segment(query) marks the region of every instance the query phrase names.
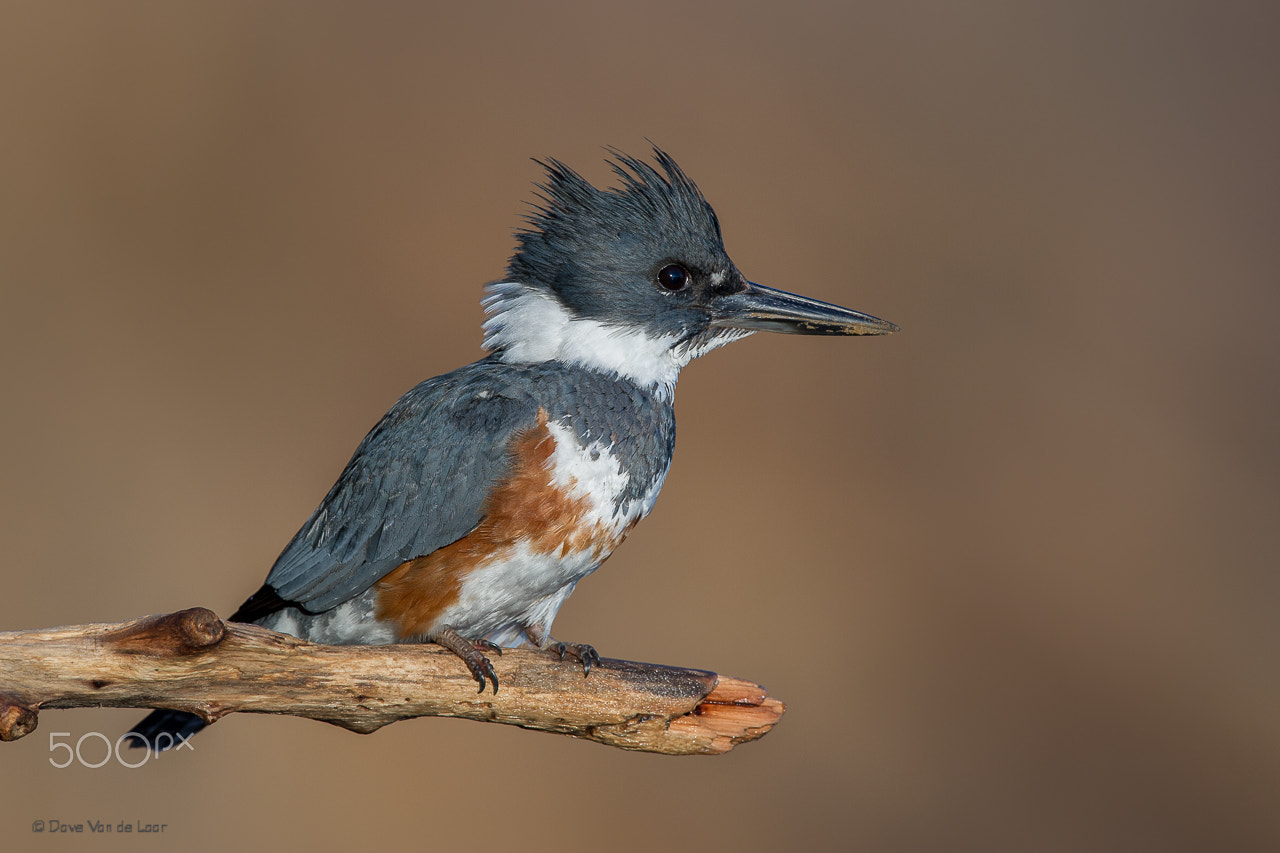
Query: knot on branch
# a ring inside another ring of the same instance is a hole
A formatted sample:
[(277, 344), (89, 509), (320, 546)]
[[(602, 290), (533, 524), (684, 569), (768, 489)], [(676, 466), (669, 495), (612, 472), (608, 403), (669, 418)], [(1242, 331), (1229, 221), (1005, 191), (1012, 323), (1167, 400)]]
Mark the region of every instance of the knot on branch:
[(36, 709), (18, 702), (7, 696), (0, 695), (0, 741), (7, 742), (20, 739), (35, 730), (38, 724), (38, 714)]
[(181, 655), (205, 651), (220, 643), (227, 634), (226, 626), (214, 612), (206, 608), (196, 607), (169, 614), (146, 617), (127, 624), (102, 636), (102, 642), (117, 651), (126, 653), (156, 655)]

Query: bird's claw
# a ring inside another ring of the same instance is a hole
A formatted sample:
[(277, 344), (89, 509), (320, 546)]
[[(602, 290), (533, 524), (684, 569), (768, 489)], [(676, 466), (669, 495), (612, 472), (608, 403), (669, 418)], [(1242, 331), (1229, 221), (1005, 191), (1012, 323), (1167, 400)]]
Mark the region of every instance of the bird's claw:
[(481, 655), (479, 665), (473, 669), (468, 661), (468, 667), (479, 686), (478, 690), (478, 694), (484, 693), (486, 688), (486, 677), (488, 678), (493, 687), (493, 692), (495, 696), (498, 690), (498, 681), (495, 670), (488, 658)]
[(554, 639), (542, 625), (532, 625), (525, 628), (526, 634), (533, 645), (548, 653), (555, 654), (562, 662), (567, 655), (571, 656), (582, 665), (584, 672), (584, 677), (589, 674), (593, 666), (601, 666), (601, 658), (594, 648), (587, 644), (567, 643)]
[(433, 641), (447, 649), (461, 659), (479, 686), (478, 693), (484, 693), (487, 683), (492, 684), (494, 695), (498, 690), (498, 678), (490, 660), (482, 653), (486, 651), (501, 654), (501, 648), (490, 641), (483, 639), (468, 639), (461, 636), (453, 628), (445, 627), (430, 637)]
[(473, 648), (479, 653), (479, 672), (467, 662), (468, 666), (479, 685), (478, 693), (484, 693), (486, 686), (485, 678), (487, 677), (493, 686), (493, 691), (496, 696), (498, 688), (498, 680), (493, 667), (488, 658), (484, 656), (482, 652), (489, 652), (501, 656), (502, 648), (497, 644), (485, 639), (471, 640)]
[(584, 677), (589, 674), (593, 665), (597, 666), (601, 665), (601, 659), (594, 647), (584, 644), (579, 646), (579, 650), (578, 657), (584, 668)]
[(593, 647), (587, 644), (567, 643), (559, 641), (553, 641), (547, 645), (547, 650), (557, 654), (560, 660), (564, 660), (567, 654), (575, 659), (582, 665), (585, 677), (589, 674), (593, 666), (600, 666), (601, 658)]

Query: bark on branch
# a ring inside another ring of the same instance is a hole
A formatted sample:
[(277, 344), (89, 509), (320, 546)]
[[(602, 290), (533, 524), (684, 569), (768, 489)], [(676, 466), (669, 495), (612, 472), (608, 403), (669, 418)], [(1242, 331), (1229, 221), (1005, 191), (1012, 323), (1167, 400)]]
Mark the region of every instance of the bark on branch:
[(193, 712), (211, 721), (233, 712), (289, 714), (323, 721), (365, 734), (398, 720), (431, 715), (460, 717), (570, 735), (625, 749), (672, 754), (718, 754), (768, 733), (786, 708), (756, 684), (703, 671), (606, 659), (585, 678), (579, 665), (536, 651), (508, 651), (492, 658), (501, 686), (497, 694), (476, 692), (476, 684), (458, 658), (434, 645), (364, 646), (321, 646), (252, 625), (222, 622), (211, 610), (196, 608), (119, 624), (94, 624), (0, 634), (0, 740), (15, 740), (35, 730), (41, 709), (85, 707), (168, 708)]

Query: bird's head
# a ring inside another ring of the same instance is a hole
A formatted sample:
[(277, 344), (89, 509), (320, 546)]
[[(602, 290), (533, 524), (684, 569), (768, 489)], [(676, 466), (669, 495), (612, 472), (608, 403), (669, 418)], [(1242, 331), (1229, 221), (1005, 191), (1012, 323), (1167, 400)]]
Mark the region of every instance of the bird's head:
[(601, 191), (558, 160), (543, 163), (549, 178), (540, 187), (543, 202), (529, 218), (530, 227), (518, 233), (518, 245), (504, 281), (487, 286), (485, 345), (505, 361), (524, 362), (561, 360), (591, 369), (616, 373), (644, 385), (672, 388), (681, 366), (710, 350), (757, 331), (830, 335), (882, 335), (899, 328), (875, 317), (746, 281), (726, 252), (717, 215), (695, 185), (667, 153), (655, 148), (656, 167), (615, 151), (611, 164), (623, 185)]

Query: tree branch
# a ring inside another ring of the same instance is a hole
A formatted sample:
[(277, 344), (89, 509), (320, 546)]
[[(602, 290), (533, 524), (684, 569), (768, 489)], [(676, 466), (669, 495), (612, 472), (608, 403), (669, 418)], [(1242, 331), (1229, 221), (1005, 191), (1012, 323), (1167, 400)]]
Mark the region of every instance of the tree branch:
[(606, 659), (585, 678), (580, 665), (541, 652), (509, 650), (492, 658), (501, 686), (497, 694), (479, 692), (467, 669), (452, 654), (435, 645), (333, 646), (315, 644), (252, 625), (222, 622), (211, 610), (195, 608), (120, 624), (94, 624), (0, 634), (0, 740), (15, 740), (35, 730), (40, 709), (86, 707), (168, 708), (192, 712), (210, 721), (234, 712), (289, 714), (323, 721), (365, 734), (398, 720), (427, 716), (451, 716), (565, 734), (625, 749), (672, 754), (717, 754), (766, 734), (786, 709), (756, 684), (703, 671)]

